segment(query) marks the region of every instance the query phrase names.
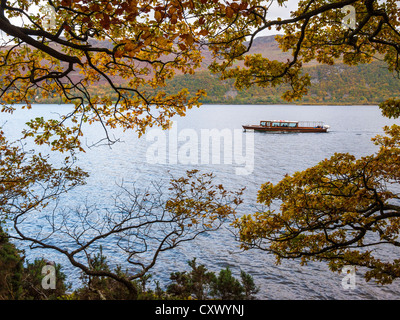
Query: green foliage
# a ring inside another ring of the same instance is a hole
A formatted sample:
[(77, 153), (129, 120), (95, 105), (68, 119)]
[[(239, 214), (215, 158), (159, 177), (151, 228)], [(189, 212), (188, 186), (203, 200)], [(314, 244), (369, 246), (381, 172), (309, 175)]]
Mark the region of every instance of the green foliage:
[[(76, 295), (82, 300), (113, 300), (126, 299), (129, 297), (129, 293), (126, 287), (118, 281), (106, 276), (93, 276), (83, 273), (81, 277), (84, 286), (76, 291)], [(92, 270), (97, 271), (111, 271), (107, 261), (107, 257), (103, 255), (102, 247), (101, 246), (99, 252), (89, 259)], [(120, 266), (116, 266), (116, 274), (123, 276), (124, 274), (122, 271)]]
[(188, 262), (188, 263), (191, 268), (191, 272), (175, 272), (170, 275), (170, 278), (173, 282), (168, 286), (167, 291), (170, 295), (186, 298), (192, 295), (196, 299), (202, 300), (207, 298), (211, 292), (211, 286), (214, 281), (215, 283), (215, 274), (207, 271), (207, 268), (203, 265), (198, 266), (196, 263), (196, 257), (194, 259)]
[(32, 263), (26, 262), (24, 267), (24, 257), (20, 251), (8, 240), (8, 235), (0, 228), (0, 300), (6, 299), (9, 300), (51, 300), (65, 294), (71, 286), (65, 284), (65, 276), (61, 271), (61, 267), (58, 263), (54, 265), (56, 273), (56, 289), (43, 289), (42, 284), (42, 280), (45, 275), (42, 274), (42, 268), (48, 263), (42, 259), (37, 259)]
[(232, 276), (232, 271), (228, 268), (221, 270), (213, 285), (214, 293), (215, 296), (223, 300), (241, 299), (244, 289), (238, 280)]
[(56, 299), (60, 296), (65, 294), (70, 287), (70, 285), (65, 282), (66, 278), (65, 274), (61, 272), (62, 266), (59, 264), (53, 264), (55, 271), (56, 282), (55, 289), (44, 289), (42, 286), (42, 280), (44, 276), (42, 272), (43, 267), (49, 263), (42, 259), (35, 259), (32, 263), (28, 262), (27, 263), (24, 269), (24, 279), (22, 283), (22, 287), (24, 294), (24, 299), (35, 300), (52, 300)]
[(249, 299), (253, 299), (255, 294), (259, 291), (259, 288), (255, 285), (253, 277), (245, 272), (241, 270), (241, 282), (233, 276), (229, 267), (228, 267), (219, 271), (218, 277), (214, 272), (207, 271), (207, 268), (203, 265), (196, 265), (196, 258), (188, 262), (188, 263), (191, 268), (191, 272), (175, 272), (171, 274), (170, 278), (172, 282), (167, 288), (167, 294), (176, 297), (186, 299), (192, 298), (201, 300), (210, 299), (232, 300)]
[(249, 300), (254, 299), (254, 295), (258, 293), (259, 291), (259, 287), (257, 287), (254, 281), (254, 278), (249, 274), (241, 270), (240, 277), (241, 275), (241, 281), (244, 291), (244, 296), (246, 300)]
[(0, 299), (19, 299), (22, 294), (22, 290), (21, 285), (23, 274), (23, 260), (19, 252), (14, 245), (9, 242), (6, 235), (0, 226)]

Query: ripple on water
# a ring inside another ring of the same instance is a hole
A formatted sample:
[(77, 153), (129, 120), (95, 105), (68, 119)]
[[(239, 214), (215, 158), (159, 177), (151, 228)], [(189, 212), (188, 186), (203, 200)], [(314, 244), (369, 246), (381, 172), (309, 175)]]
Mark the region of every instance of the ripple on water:
[[(205, 172), (212, 171), (227, 190), (235, 190), (245, 186), (244, 201), (238, 214), (248, 214), (257, 210), (256, 195), (261, 185), (267, 181), (276, 183), (286, 174), (305, 169), (338, 152), (350, 152), (358, 157), (376, 152), (376, 146), (369, 140), (377, 134), (382, 133), (382, 126), (395, 122), (382, 117), (377, 106), (215, 106), (209, 105), (189, 111), (186, 117), (177, 119), (178, 133), (185, 129), (195, 130), (199, 138), (199, 158), (201, 153), (201, 129), (226, 129), (233, 134), (234, 130), (241, 130), (241, 125), (269, 119), (302, 120), (319, 120), (331, 125), (331, 132), (324, 134), (276, 134), (254, 133), (254, 164), (250, 175), (244, 176), (237, 175), (234, 168), (244, 165), (236, 163), (226, 164), (199, 163), (190, 165), (170, 163), (167, 152), (166, 164), (150, 164), (146, 155), (154, 141), (146, 141), (145, 137), (139, 140), (131, 133), (114, 132), (123, 142), (114, 145), (110, 148), (103, 146), (89, 149), (86, 154), (80, 156), (78, 164), (91, 174), (86, 185), (71, 192), (63, 199), (62, 208), (68, 210), (86, 201), (104, 210), (113, 208), (113, 196), (120, 191), (118, 184), (143, 190), (154, 181), (167, 184), (171, 173), (175, 176), (183, 175), (185, 170), (195, 168)], [(194, 241), (186, 243), (176, 250), (162, 254), (152, 271), (154, 279), (167, 285), (171, 271), (188, 270), (187, 261), (195, 257), (210, 270), (217, 272), (228, 265), (237, 277), (241, 269), (251, 274), (260, 288), (259, 299), (399, 299), (399, 287), (397, 283), (383, 287), (372, 283), (365, 283), (358, 274), (356, 289), (348, 291), (341, 286), (342, 275), (330, 272), (325, 264), (313, 262), (301, 267), (297, 261), (285, 261), (276, 266), (273, 256), (257, 250), (242, 252), (227, 226), (215, 233), (203, 235)], [(29, 114), (18, 112), (6, 122), (4, 130), (8, 135), (17, 137), (24, 123), (36, 114), (51, 117), (55, 107), (51, 105), (36, 105)], [(27, 256), (30, 260), (39, 255), (62, 263), (69, 280), (79, 287), (79, 272), (68, 264), (66, 259), (54, 252), (28, 250)], [(119, 251), (114, 243), (106, 241), (103, 245), (105, 253), (114, 265), (121, 264), (127, 266), (120, 258)], [(95, 127), (89, 127), (84, 129), (89, 144), (102, 136), (102, 131)], [(66, 238), (53, 239), (62, 246), (68, 247), (74, 244)], [(42, 218), (28, 226), (33, 233), (43, 222)], [(243, 142), (249, 133), (242, 133)], [(167, 141), (171, 138), (164, 132)]]

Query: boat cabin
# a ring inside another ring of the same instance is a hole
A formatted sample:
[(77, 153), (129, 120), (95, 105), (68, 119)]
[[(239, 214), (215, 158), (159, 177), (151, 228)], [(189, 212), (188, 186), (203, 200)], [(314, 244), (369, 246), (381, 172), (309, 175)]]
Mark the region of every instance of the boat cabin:
[(326, 132), (330, 128), (328, 125), (324, 125), (322, 121), (299, 121), (277, 120), (263, 120), (265, 121), (260, 121), (260, 125), (242, 125), (244, 130), (250, 129), (251, 130), (262, 131), (285, 132)]
[(298, 121), (278, 120), (270, 120), (266, 121), (261, 121), (260, 124), (261, 127), (273, 127), (277, 128), (279, 127), (298, 128), (302, 127), (309, 128), (324, 128), (324, 126), (323, 122), (319, 121)]
[(291, 127), (293, 128), (298, 127), (298, 121), (288, 121), (278, 120), (274, 120), (272, 121), (262, 121), (260, 122), (260, 126), (267, 127)]

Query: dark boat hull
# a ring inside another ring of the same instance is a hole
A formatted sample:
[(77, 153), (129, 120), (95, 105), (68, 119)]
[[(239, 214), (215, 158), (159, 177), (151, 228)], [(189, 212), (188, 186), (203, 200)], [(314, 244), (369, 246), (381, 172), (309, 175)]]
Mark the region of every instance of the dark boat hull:
[(319, 132), (324, 133), (322, 132), (327, 132), (328, 128), (320, 127), (322, 128), (310, 127), (268, 127), (257, 125), (244, 125), (242, 126), (244, 130), (250, 130), (266, 132), (291, 132), (295, 133), (300, 132)]

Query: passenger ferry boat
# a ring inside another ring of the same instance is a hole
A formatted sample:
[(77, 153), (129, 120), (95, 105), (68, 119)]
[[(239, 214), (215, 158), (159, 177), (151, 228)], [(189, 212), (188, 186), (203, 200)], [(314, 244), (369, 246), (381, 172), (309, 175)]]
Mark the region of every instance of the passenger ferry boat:
[(330, 126), (326, 125), (320, 121), (298, 121), (276, 120), (268, 120), (266, 121), (260, 121), (260, 125), (242, 125), (244, 131), (249, 130), (269, 132), (327, 132)]

